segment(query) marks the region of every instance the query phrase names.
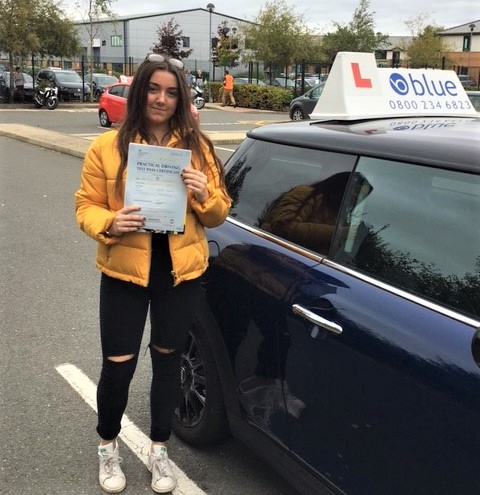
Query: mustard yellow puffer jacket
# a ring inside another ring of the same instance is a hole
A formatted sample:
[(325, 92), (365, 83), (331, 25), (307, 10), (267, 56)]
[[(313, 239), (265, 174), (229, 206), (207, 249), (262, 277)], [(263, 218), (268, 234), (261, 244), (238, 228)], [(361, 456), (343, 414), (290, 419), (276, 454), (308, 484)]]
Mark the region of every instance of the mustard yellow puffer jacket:
[[(144, 286), (148, 285), (151, 256), (151, 234), (142, 232), (125, 234), (109, 238), (103, 234), (111, 225), (115, 216), (115, 212), (123, 207), (123, 193), (121, 197), (115, 195), (115, 183), (120, 157), (116, 144), (117, 131), (109, 131), (98, 137), (93, 143), (86, 154), (81, 175), (81, 185), (75, 194), (77, 223), (83, 231), (98, 242), (96, 265), (104, 273), (112, 277)], [(184, 234), (169, 234), (169, 247), (172, 260), (172, 281), (175, 286), (183, 281), (197, 278), (206, 270), (208, 263), (208, 246), (204, 227), (212, 228), (222, 224), (228, 214), (231, 202), (228, 196), (219, 185), (219, 178), (212, 159), (208, 174), (208, 183), (209, 199), (204, 203), (199, 203), (189, 192)], [(179, 141), (173, 136), (167, 145), (174, 148)], [(192, 166), (199, 169), (199, 164), (192, 159)], [(205, 154), (209, 152), (205, 145)]]

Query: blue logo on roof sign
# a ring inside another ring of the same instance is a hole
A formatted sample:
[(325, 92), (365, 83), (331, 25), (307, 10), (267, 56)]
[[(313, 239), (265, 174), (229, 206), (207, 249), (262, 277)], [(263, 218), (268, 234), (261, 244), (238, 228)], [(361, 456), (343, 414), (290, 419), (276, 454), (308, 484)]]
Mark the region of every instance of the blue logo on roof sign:
[[(390, 75), (389, 79), (390, 87), (398, 94), (402, 96), (412, 95), (421, 96), (457, 96), (458, 94), (457, 88), (454, 81), (450, 80), (438, 80), (433, 77), (429, 77), (424, 73), (416, 78), (410, 73), (406, 77), (399, 73), (395, 72)], [(435, 71), (431, 71), (432, 76), (435, 76)]]

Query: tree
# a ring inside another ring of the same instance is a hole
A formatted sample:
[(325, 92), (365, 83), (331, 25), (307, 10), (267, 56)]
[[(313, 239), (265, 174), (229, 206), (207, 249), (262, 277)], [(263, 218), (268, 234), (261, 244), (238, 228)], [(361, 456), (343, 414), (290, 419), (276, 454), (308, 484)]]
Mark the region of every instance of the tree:
[(451, 50), (445, 40), (437, 34), (445, 29), (437, 26), (433, 23), (427, 24), (430, 14), (422, 13), (416, 17), (408, 19), (405, 24), (411, 33), (412, 38), (409, 42), (403, 44), (402, 49), (406, 51), (409, 58), (409, 63), (412, 68), (444, 67), (446, 54)]
[(170, 57), (178, 59), (184, 59), (189, 57), (193, 51), (192, 49), (188, 50), (183, 50), (179, 49), (183, 46), (183, 30), (179, 29), (180, 27), (173, 17), (170, 20), (162, 25), (157, 29), (158, 43), (154, 44), (151, 49), (155, 53), (159, 53), (166, 54)]
[[(15, 63), (19, 65), (30, 55), (39, 54), (43, 56), (47, 54), (57, 56), (69, 56), (79, 53), (80, 47), (79, 39), (73, 24), (67, 17), (58, 4), (50, 0), (0, 0), (0, 45), (3, 51), (8, 53), (11, 78), (9, 89), (13, 89), (13, 71)], [(10, 98), (13, 99), (14, 92), (10, 90)]]
[[(116, 14), (111, 9), (111, 5), (116, 0), (80, 0), (74, 4), (84, 23), (88, 38), (87, 57), (89, 72), (91, 81), (93, 80), (94, 64), (94, 54), (93, 50), (94, 40), (98, 35), (99, 21), (106, 19), (114, 20), (116, 18)], [(90, 101), (93, 101), (93, 85), (90, 86)]]
[(303, 59), (308, 52), (308, 47), (313, 38), (314, 33), (306, 26), (303, 16), (296, 13), (292, 7), (287, 5), (285, 0), (281, 0), (277, 2), (267, 2), (258, 15), (254, 24), (244, 27), (242, 31), (246, 39), (246, 45), (251, 51), (250, 59), (261, 60), (279, 65), (285, 70), (293, 61)]
[(375, 24), (373, 18), (374, 12), (369, 12), (370, 0), (360, 0), (359, 6), (355, 10), (352, 20), (346, 25), (335, 22), (336, 31), (325, 35), (322, 42), (322, 49), (327, 60), (333, 61), (336, 55), (339, 51), (362, 52), (374, 52), (387, 46), (389, 36), (375, 31)]
[(227, 21), (223, 21), (218, 27), (217, 34), (218, 32), (218, 43), (216, 47), (217, 66), (232, 67), (238, 65), (238, 60), (240, 56), (239, 45), (239, 41), (236, 36), (237, 28), (230, 28)]

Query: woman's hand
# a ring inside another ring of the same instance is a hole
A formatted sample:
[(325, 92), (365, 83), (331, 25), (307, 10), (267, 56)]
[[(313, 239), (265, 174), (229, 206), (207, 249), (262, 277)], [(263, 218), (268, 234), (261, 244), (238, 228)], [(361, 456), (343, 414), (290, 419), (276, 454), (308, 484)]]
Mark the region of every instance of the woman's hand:
[(195, 198), (198, 202), (203, 203), (209, 198), (209, 195), (207, 187), (207, 176), (203, 172), (190, 167), (183, 170), (181, 175), (184, 182), (187, 188), (194, 193)]
[(146, 218), (142, 215), (136, 214), (133, 213), (142, 210), (139, 206), (132, 205), (134, 206), (128, 206), (121, 209), (116, 212), (112, 225), (108, 229), (109, 235), (118, 236), (128, 232), (135, 232), (144, 226)]

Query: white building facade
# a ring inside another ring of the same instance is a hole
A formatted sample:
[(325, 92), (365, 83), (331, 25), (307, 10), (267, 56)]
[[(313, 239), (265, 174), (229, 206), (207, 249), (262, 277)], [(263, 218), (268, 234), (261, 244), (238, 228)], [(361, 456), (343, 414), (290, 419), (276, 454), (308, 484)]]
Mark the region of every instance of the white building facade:
[[(183, 60), (187, 68), (193, 71), (200, 70), (208, 74), (213, 68), (210, 61), (212, 39), (218, 37), (218, 26), (225, 22), (232, 29), (239, 29), (250, 22), (244, 20), (201, 8), (188, 10), (119, 17), (114, 20), (107, 20), (90, 25), (84, 22), (76, 22), (77, 27), (84, 51), (84, 58), (86, 62), (90, 43), (90, 32), (93, 38), (93, 61), (96, 68), (132, 75), (138, 65), (159, 41), (158, 30), (173, 19), (173, 23), (179, 25), (178, 29), (182, 31), (183, 50), (193, 50), (190, 56)], [(216, 80), (220, 78), (221, 69), (217, 68)]]

